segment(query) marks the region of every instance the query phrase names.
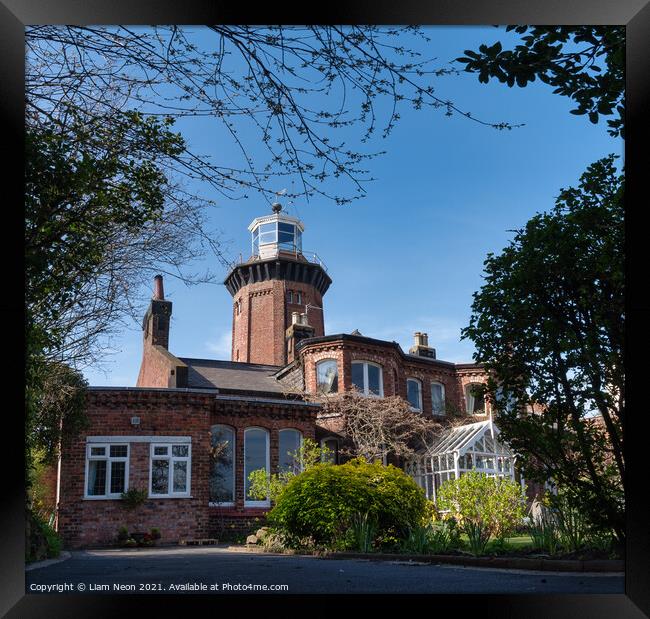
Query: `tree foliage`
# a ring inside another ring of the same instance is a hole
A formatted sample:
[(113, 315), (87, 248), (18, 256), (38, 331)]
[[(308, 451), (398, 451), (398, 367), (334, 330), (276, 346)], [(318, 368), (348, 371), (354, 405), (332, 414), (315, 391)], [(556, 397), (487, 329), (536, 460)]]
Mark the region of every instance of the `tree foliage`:
[(503, 437), (518, 454), (525, 478), (542, 481), (552, 478), (559, 487), (568, 487), (593, 524), (615, 531), (619, 540), (625, 539), (624, 504), (625, 466), (623, 446), (623, 427), (625, 416), (624, 333), (624, 246), (623, 175), (615, 169), (613, 154), (589, 166), (576, 188), (562, 189), (552, 210), (533, 217), (499, 256), (490, 253), (485, 262), (484, 285), (474, 296), (470, 324), (462, 332), (476, 344), (476, 361), (484, 362), (491, 375), (488, 386)]
[(465, 64), (465, 71), (478, 74), (479, 81), (487, 84), (492, 77), (511, 86), (525, 87), (537, 78), (554, 88), (554, 93), (571, 98), (577, 105), (570, 113), (587, 116), (592, 123), (597, 123), (600, 116), (608, 116), (616, 114), (616, 118), (608, 120), (609, 134), (624, 137), (625, 95), (625, 28), (621, 26), (529, 26), (507, 26), (506, 31), (514, 31), (521, 36), (521, 43), (510, 50), (505, 50), (499, 41), (490, 46), (482, 44), (477, 51), (467, 50), (457, 61)]

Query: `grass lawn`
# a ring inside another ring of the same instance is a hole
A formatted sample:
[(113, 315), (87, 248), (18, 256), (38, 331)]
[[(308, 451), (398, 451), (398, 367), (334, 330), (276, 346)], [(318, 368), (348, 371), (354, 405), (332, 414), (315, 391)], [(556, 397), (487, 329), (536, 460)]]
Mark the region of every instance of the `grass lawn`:
[[(501, 548), (495, 539), (491, 539), (486, 548), (486, 554), (507, 554), (510, 552), (524, 551), (525, 550), (532, 549), (533, 545), (531, 537), (527, 535), (518, 535), (506, 539), (506, 546)], [(460, 538), (466, 547), (468, 547), (468, 538), (465, 534), (461, 534)]]

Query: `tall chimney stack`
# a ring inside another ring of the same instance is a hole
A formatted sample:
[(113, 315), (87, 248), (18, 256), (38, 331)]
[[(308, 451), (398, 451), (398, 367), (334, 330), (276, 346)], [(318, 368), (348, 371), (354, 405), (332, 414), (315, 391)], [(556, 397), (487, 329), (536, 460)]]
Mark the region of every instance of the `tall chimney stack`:
[(164, 296), (163, 279), (162, 275), (159, 274), (154, 277), (154, 287), (153, 300), (164, 300)]
[(435, 359), (436, 357), (436, 353), (435, 349), (429, 346), (428, 339), (428, 334), (423, 332), (414, 332), (414, 345), (409, 349), (409, 353), (415, 355)]
[(154, 277), (153, 294), (152, 299), (143, 320), (143, 333), (145, 346), (150, 345), (154, 346), (158, 345), (168, 349), (169, 341), (169, 335), (170, 319), (172, 311), (172, 303), (164, 298), (163, 278), (161, 274)]

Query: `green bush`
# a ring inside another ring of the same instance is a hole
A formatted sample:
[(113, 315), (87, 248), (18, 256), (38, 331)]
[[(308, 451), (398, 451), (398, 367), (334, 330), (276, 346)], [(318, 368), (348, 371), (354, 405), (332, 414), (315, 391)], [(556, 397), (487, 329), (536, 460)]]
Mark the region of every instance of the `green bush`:
[(461, 531), (467, 535), (471, 552), (476, 555), (483, 555), (491, 536), (503, 540), (524, 518), (525, 496), (520, 485), (509, 479), (489, 477), (477, 471), (469, 471), (457, 479), (451, 479), (443, 483), (438, 492), (438, 508), (446, 511), (458, 521)]
[(144, 489), (130, 488), (121, 494), (122, 506), (129, 510), (134, 510), (145, 502), (148, 497), (148, 491)]
[(28, 529), (28, 545), (26, 549), (26, 561), (29, 562), (59, 557), (62, 545), (61, 540), (57, 532), (46, 522), (42, 518), (33, 512), (29, 512), (27, 525)]
[(367, 514), (368, 521), (376, 524), (376, 536), (384, 541), (407, 534), (409, 529), (421, 523), (425, 511), (426, 499), (424, 493), (406, 473), (391, 465), (387, 466), (377, 463), (371, 464), (362, 459), (354, 459), (342, 465), (318, 464), (290, 480), (280, 496), (276, 505), (268, 514), (268, 520), (294, 539), (311, 538), (318, 544), (331, 546), (351, 529), (356, 514)]

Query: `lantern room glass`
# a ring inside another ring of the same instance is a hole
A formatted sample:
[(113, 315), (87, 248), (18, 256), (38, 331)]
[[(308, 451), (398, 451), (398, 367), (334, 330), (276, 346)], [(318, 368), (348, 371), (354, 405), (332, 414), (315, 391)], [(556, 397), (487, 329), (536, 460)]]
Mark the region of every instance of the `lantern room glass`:
[(256, 227), (252, 232), (252, 247), (253, 255), (258, 256), (271, 250), (273, 245), (278, 251), (287, 251), (295, 253), (302, 253), (302, 233), (298, 226), (292, 223), (281, 221), (273, 221), (271, 222), (263, 223)]

